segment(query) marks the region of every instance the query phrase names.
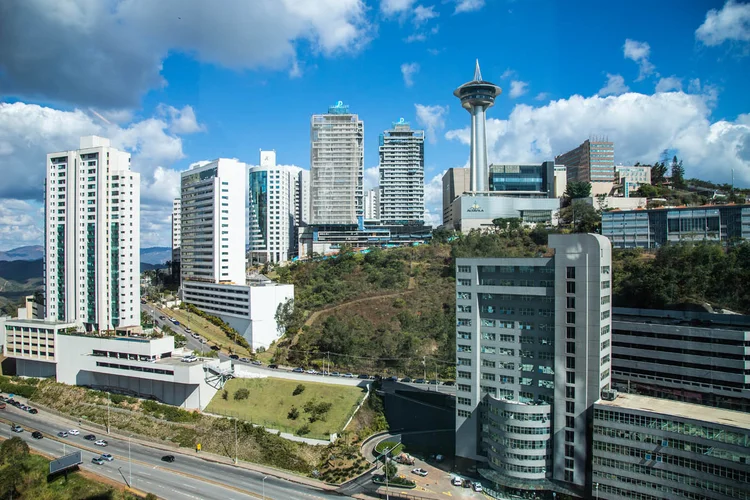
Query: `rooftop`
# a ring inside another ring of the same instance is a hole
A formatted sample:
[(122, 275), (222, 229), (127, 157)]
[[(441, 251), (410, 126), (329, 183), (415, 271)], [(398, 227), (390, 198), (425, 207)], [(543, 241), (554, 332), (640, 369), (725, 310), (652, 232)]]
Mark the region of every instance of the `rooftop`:
[(613, 307), (612, 312), (613, 321), (633, 323), (650, 324), (707, 329), (712, 330), (727, 330), (750, 331), (750, 316), (740, 314), (691, 310), (684, 310), (638, 309)]
[(6, 323), (13, 323), (14, 325), (31, 326), (47, 326), (70, 327), (74, 327), (76, 322), (67, 322), (55, 320), (37, 319), (29, 319), (9, 318), (5, 318)]
[(703, 421), (718, 424), (737, 427), (750, 430), (750, 413), (729, 410), (651, 397), (632, 394), (619, 393), (614, 401), (599, 400), (597, 405), (650, 412), (658, 414)]

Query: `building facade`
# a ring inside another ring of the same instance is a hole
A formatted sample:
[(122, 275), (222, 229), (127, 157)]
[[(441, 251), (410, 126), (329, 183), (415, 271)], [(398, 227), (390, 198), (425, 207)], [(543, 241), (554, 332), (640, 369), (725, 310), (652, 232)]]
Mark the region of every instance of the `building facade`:
[(365, 221), (380, 221), (380, 188), (377, 187), (373, 189), (367, 190), (365, 194), (364, 217)]
[(587, 139), (583, 144), (572, 150), (555, 157), (555, 164), (565, 166), (567, 170), (567, 176), (568, 182), (572, 181), (593, 183), (602, 182), (612, 183), (615, 179), (614, 158), (614, 143), (605, 140)]
[(750, 414), (623, 393), (610, 400), (603, 400), (594, 405), (593, 417), (592, 484), (591, 498), (606, 500), (670, 500), (679, 498), (717, 500), (750, 498)]
[(636, 191), (643, 185), (651, 185), (651, 167), (638, 165), (634, 166), (625, 166), (619, 165), (615, 167), (615, 181), (622, 185), (623, 193), (624, 197), (628, 197)]
[(559, 165), (554, 165), (554, 197), (559, 198), (563, 197), (567, 188), (567, 167)]
[(512, 196), (522, 197), (555, 198), (554, 162), (548, 161), (538, 165), (522, 165), (492, 164), (489, 168), (489, 192)]
[(245, 247), (246, 165), (236, 160), (223, 158), (197, 166), (181, 173), (181, 281), (200, 281), (216, 283), (245, 283)]
[(712, 206), (669, 208), (603, 212), (602, 217), (602, 235), (609, 238), (614, 248), (657, 248), (671, 242), (690, 241), (707, 241), (722, 242), (746, 240), (750, 237), (750, 205), (726, 205), (722, 206)]
[(452, 203), (450, 214), (452, 219), (444, 226), (448, 228), (464, 232), (474, 229), (486, 229), (494, 227), (493, 220), (499, 218), (506, 218), (519, 219), (528, 224), (556, 224), (560, 206), (560, 198), (540, 198), (507, 196), (503, 195), (473, 194), (468, 193), (458, 197)]
[(284, 262), (296, 253), (296, 231), (306, 213), (302, 210), (304, 202), (310, 196), (304, 191), (309, 185), (304, 182), (303, 170), (295, 166), (276, 165), (276, 155), (274, 151), (261, 151), (261, 159), (260, 166), (250, 167), (248, 173), (249, 255), (251, 263)]
[(443, 217), (443, 225), (452, 228), (453, 222), (452, 203), (455, 199), (469, 190), (470, 182), (470, 170), (467, 168), (449, 168), (443, 176), (442, 181), (442, 185), (443, 193), (442, 197)]
[(317, 225), (357, 225), (360, 219), (364, 217), (363, 187), (364, 171), (364, 125), (357, 115), (350, 112), (348, 106), (339, 101), (336, 105), (330, 106), (327, 113), (313, 115), (311, 119), (310, 224)]
[(662, 310), (615, 308), (612, 324), (613, 386), (619, 391), (741, 411), (750, 412), (750, 360), (745, 352), (750, 344), (750, 317), (744, 315)]
[(180, 261), (181, 232), (181, 198), (175, 198), (173, 201), (173, 205), (171, 217), (172, 241), (172, 263)]
[(410, 224), (421, 225), (424, 221), (425, 204), (424, 199), (424, 131), (411, 129), (409, 124), (402, 117), (399, 122), (394, 123), (392, 128), (379, 135), (379, 218), (383, 225), (405, 225)]
[(140, 259), (140, 175), (130, 170), (130, 154), (111, 147), (109, 139), (93, 136), (81, 137), (79, 150), (51, 153), (47, 155), (45, 198), (45, 275), (46, 317), (63, 322), (74, 322), (88, 330), (106, 330), (139, 326), (140, 322), (139, 291)]
[(594, 234), (554, 235), (549, 236), (549, 246), (555, 256), (539, 258), (504, 258), (456, 259), (457, 318), (457, 373), (456, 454), (458, 460), (478, 462), (480, 475), (489, 483), (485, 490), (500, 499), (502, 494), (527, 494), (534, 491), (569, 493), (583, 491), (590, 480), (587, 470), (586, 444), (590, 438), (587, 416), (591, 407), (610, 386), (611, 246), (605, 238)]

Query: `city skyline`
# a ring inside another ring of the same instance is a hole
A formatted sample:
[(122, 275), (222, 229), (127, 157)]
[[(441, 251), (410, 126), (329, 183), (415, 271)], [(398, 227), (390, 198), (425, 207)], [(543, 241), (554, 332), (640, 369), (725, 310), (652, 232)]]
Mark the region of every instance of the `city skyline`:
[[(592, 135), (604, 134), (617, 144), (615, 163), (654, 162), (667, 147), (685, 161), (688, 176), (728, 183), (734, 167), (736, 186), (748, 185), (750, 177), (744, 146), (750, 136), (750, 119), (741, 76), (747, 69), (747, 26), (741, 21), (750, 9), (747, 4), (717, 1), (686, 5), (669, 2), (649, 7), (653, 15), (632, 24), (647, 3), (610, 6), (582, 3), (576, 9), (560, 10), (552, 2), (536, 7), (506, 1), (430, 3), (352, 0), (301, 12), (278, 2), (269, 12), (274, 21), (253, 15), (253, 7), (238, 3), (216, 12), (162, 6), (152, 13), (149, 7), (87, 13), (101, 29), (117, 34), (120, 26), (143, 38), (143, 43), (125, 50), (107, 36), (95, 47), (107, 67), (88, 64), (76, 44), (90, 45), (91, 34), (52, 9), (41, 11), (43, 3), (25, 5), (5, 18), (13, 24), (16, 15), (38, 19), (29, 33), (5, 32), (3, 40), (10, 46), (31, 46), (34, 33), (66, 31), (70, 43), (29, 69), (18, 61), (21, 52), (0, 56), (0, 80), (3, 91), (0, 113), (0, 165), (9, 180), (0, 190), (0, 250), (43, 241), (41, 182), (46, 151), (74, 149), (79, 136), (94, 134), (111, 138), (113, 146), (133, 154), (133, 169), (143, 175), (143, 246), (169, 246), (171, 202), (177, 195), (180, 173), (193, 163), (223, 157), (253, 163), (259, 148), (277, 150), (287, 163), (309, 170), (309, 116), (342, 99), (366, 122), (364, 190), (377, 185), (377, 135), (401, 116), (425, 131), (425, 196), (428, 223), (440, 224), (441, 176), (446, 169), (468, 164), (468, 119), (450, 92), (470, 77), (471, 64), (479, 57), (484, 77), (504, 88), (487, 120), (489, 163), (538, 163), (573, 148)], [(57, 70), (60, 63), (87, 68), (73, 78), (60, 70), (53, 86), (36, 76)], [(540, 35), (530, 38), (525, 51), (505, 50), (532, 24)], [(211, 28), (219, 36), (187, 42), (181, 31), (200, 33)], [(278, 27), (257, 39), (250, 25), (255, 22)], [(284, 106), (268, 104), (268, 89), (285, 96)], [(580, 35), (576, 41), (561, 36), (559, 25)], [(596, 14), (609, 16), (614, 22), (595, 24)], [(669, 34), (659, 24), (667, 15), (671, 21)], [(249, 25), (229, 30), (235, 18)], [(269, 36), (275, 43), (270, 51), (262, 41)], [(250, 47), (240, 54), (234, 47)]]

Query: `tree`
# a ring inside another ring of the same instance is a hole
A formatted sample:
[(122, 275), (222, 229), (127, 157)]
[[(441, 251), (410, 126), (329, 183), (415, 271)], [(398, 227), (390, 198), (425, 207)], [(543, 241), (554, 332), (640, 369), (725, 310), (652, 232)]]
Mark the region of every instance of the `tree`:
[(299, 416), (299, 410), (295, 407), (294, 406), (289, 410), (288, 415), (288, 419), (292, 420), (296, 420)]
[(600, 232), (601, 222), (601, 216), (591, 205), (581, 200), (574, 200), (569, 206), (565, 207), (560, 210), (560, 222), (567, 226), (571, 227), (572, 231), (578, 233), (596, 233)]
[(234, 395), (234, 399), (238, 401), (247, 399), (249, 396), (249, 390), (246, 388), (241, 388), (236, 391)]
[(25, 441), (18, 437), (14, 437), (3, 442), (0, 446), (0, 462), (5, 463), (22, 462), (29, 454), (29, 446)]
[(671, 178), (673, 187), (681, 188), (685, 187), (685, 182), (684, 177), (685, 171), (683, 166), (683, 162), (678, 160), (677, 156), (674, 156), (672, 160), (671, 169)]
[(294, 390), (293, 392), (293, 396), (299, 395), (300, 394), (304, 392), (305, 388), (306, 387), (302, 384), (298, 384)]
[(640, 186), (636, 193), (639, 196), (649, 198), (653, 198), (659, 195), (658, 189), (654, 186), (645, 184)]
[(665, 181), (665, 177), (667, 170), (667, 168), (664, 162), (656, 162), (651, 168), (651, 184), (654, 186), (663, 184)]
[(275, 319), (277, 323), (277, 329), (279, 333), (287, 333), (290, 335), (294, 335), (299, 332), (304, 322), (304, 311), (300, 308), (296, 308), (294, 299), (291, 298), (278, 306), (275, 315)]
[(582, 198), (586, 198), (591, 196), (591, 189), (592, 187), (590, 183), (586, 182), (570, 181), (572, 182), (568, 182), (564, 195), (564, 197), (570, 200)]

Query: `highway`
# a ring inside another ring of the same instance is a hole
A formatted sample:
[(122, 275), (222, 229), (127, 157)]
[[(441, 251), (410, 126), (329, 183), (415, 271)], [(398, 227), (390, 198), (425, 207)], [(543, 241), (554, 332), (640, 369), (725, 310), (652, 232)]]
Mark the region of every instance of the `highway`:
[[(212, 500), (264, 498), (277, 500), (342, 498), (340, 495), (276, 477), (267, 476), (264, 482), (262, 473), (235, 466), (214, 462), (189, 455), (183, 455), (178, 450), (164, 451), (132, 442), (129, 447), (128, 441), (96, 433), (97, 438), (107, 439), (108, 447), (100, 447), (82, 438), (89, 432), (82, 429), (80, 436), (56, 437), (59, 431), (78, 428), (74, 422), (40, 412), (36, 415), (31, 415), (9, 405), (0, 416), (25, 428), (23, 433), (14, 433), (6, 423), (0, 423), (0, 437), (20, 437), (28, 442), (32, 449), (57, 457), (75, 450), (83, 450), (83, 468), (97, 473), (127, 485), (132, 471), (132, 487), (141, 491), (150, 492), (167, 499), (208, 499)], [(111, 453), (116, 459), (112, 462), (106, 462), (102, 465), (91, 464), (91, 458), (102, 453)], [(30, 434), (35, 429), (45, 434), (42, 440), (33, 439)], [(161, 458), (169, 453), (177, 458), (173, 463), (162, 462)]]

